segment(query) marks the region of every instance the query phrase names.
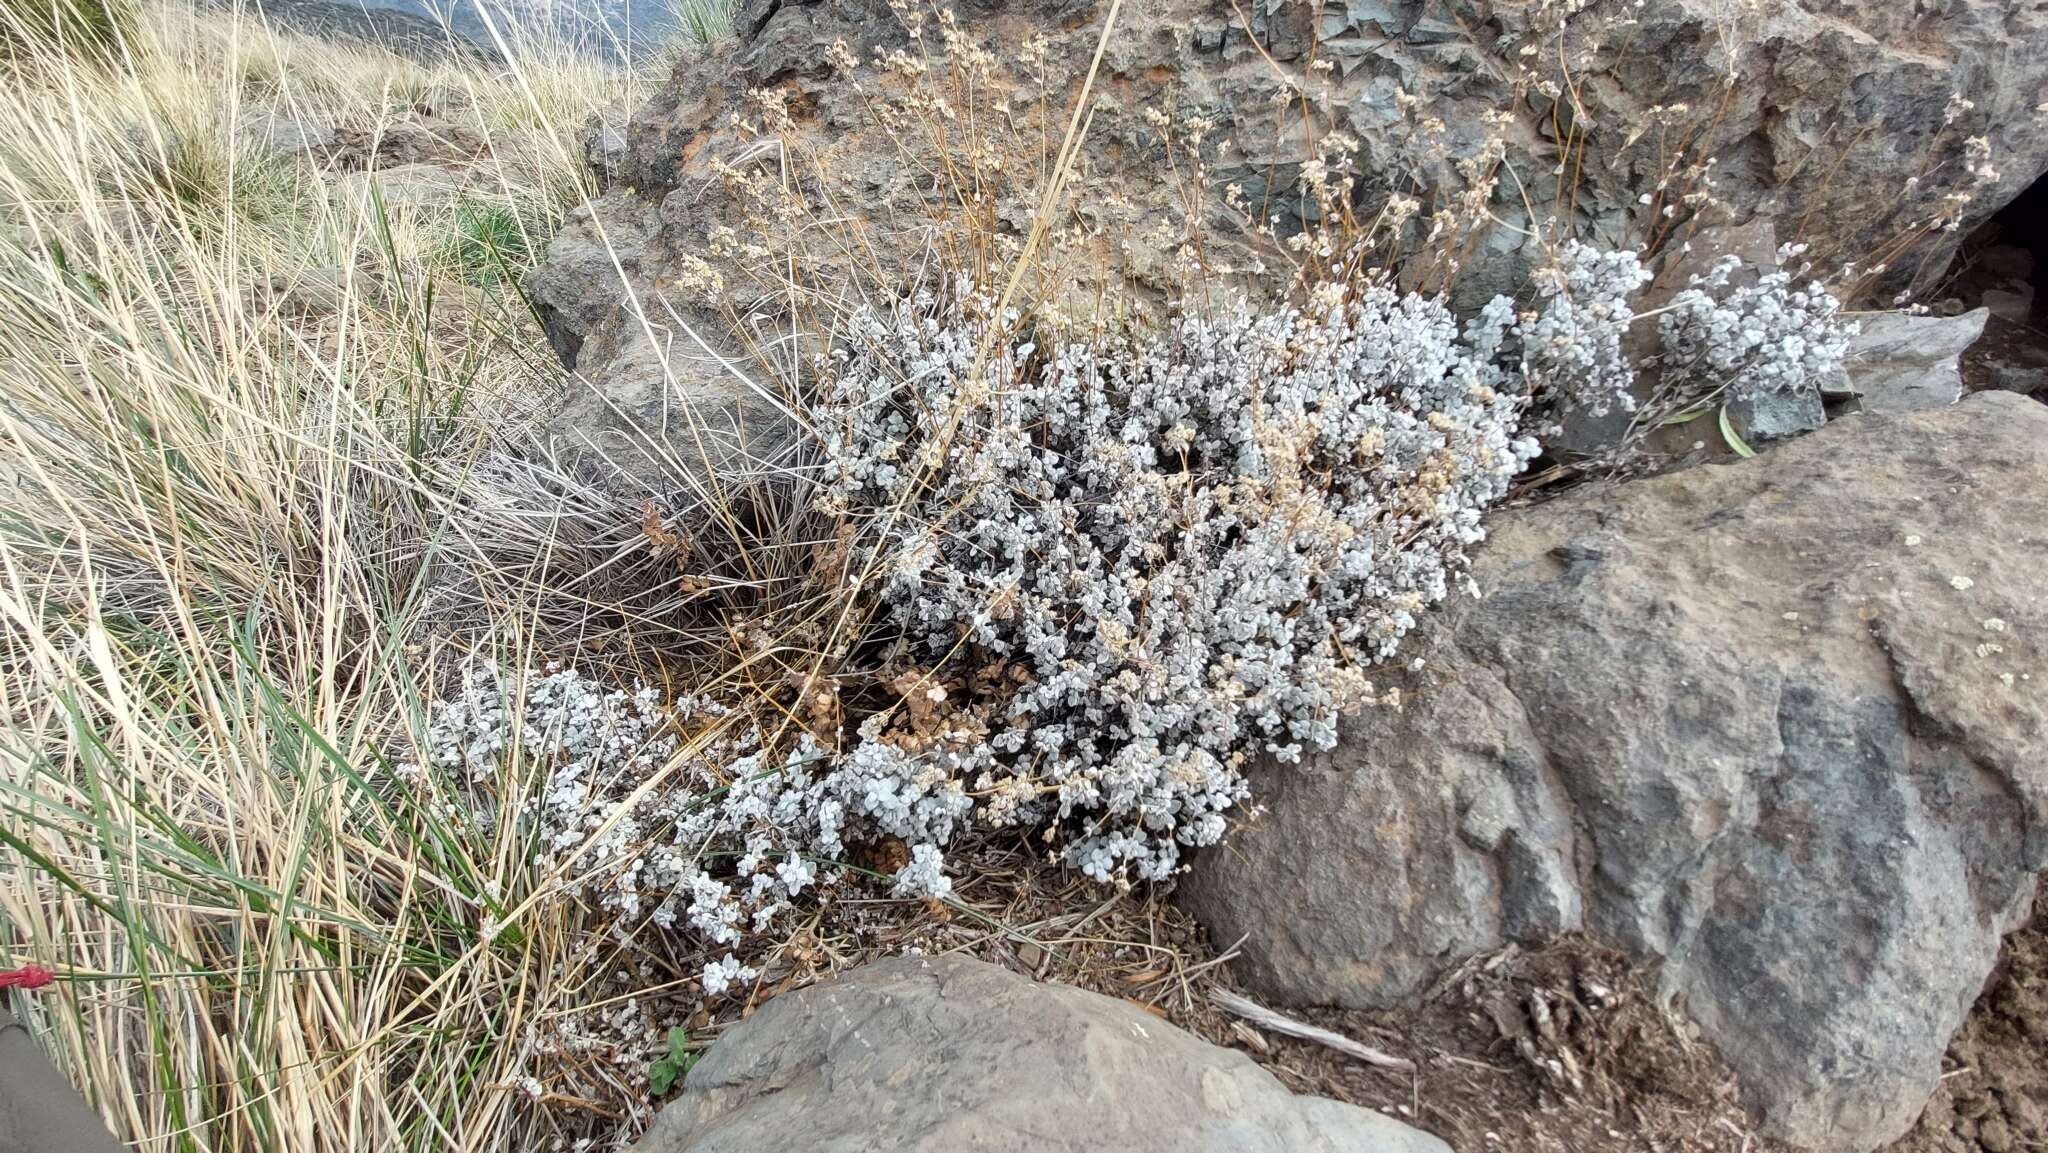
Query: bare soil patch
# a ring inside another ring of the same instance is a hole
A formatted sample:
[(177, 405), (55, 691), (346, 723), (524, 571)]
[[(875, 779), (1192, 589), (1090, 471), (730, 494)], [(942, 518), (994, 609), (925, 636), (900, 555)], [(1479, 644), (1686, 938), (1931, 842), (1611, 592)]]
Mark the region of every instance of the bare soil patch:
[(1359, 1038), (1415, 1061), (1413, 1073), (1372, 1068), (1317, 1045), (1276, 1037), (1243, 1044), (1296, 1091), (1326, 1095), (1386, 1112), (1439, 1135), (1459, 1151), (1510, 1150), (1537, 1153), (1696, 1153), (1767, 1153), (1781, 1148), (1757, 1135), (1739, 1100), (1735, 1079), (1708, 1046), (1692, 1038), (1688, 1024), (1662, 1011), (1640, 972), (1615, 950), (1580, 938), (1534, 950), (1512, 948), (1472, 960), (1440, 981), (1416, 1009), (1379, 1014), (1327, 1010), (1304, 1015), (1318, 1024)]
[(2025, 1150), (2048, 1149), (2048, 899), (2037, 899), (2032, 923), (2007, 938), (1999, 966), (1947, 1053), (1942, 1080), (1914, 1131), (1891, 1147), (1889, 1153), (2018, 1153)]

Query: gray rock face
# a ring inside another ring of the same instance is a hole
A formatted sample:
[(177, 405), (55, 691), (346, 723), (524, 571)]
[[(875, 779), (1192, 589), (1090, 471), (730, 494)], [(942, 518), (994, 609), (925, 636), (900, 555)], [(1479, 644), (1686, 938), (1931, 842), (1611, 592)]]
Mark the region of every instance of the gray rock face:
[(317, 163), (334, 149), (335, 132), (332, 126), (309, 119), (285, 116), (274, 111), (267, 110), (262, 112), (245, 113), (238, 128), (254, 143), (268, 151), (287, 156), (313, 158)]
[(1474, 566), (1485, 599), (1451, 604), (1416, 640), (1426, 663), (1407, 685), (1405, 710), (1375, 709), (1351, 721), (1340, 749), (1300, 771), (1274, 767), (1259, 780), (1269, 813), (1198, 859), (1180, 894), (1220, 941), (1247, 936), (1239, 972), (1270, 999), (1378, 1008), (1404, 1001), (1453, 961), (1507, 942), (1587, 929), (1660, 963), (1662, 989), (1692, 1015), (1737, 1072), (1770, 1131), (1802, 1147), (1867, 1151), (1905, 1132), (1935, 1084), (1942, 1052), (1991, 970), (2001, 938), (2023, 916), (2048, 853), (2048, 406), (2008, 393), (1984, 393), (1949, 408), (1905, 417), (1854, 416), (1753, 460), (1574, 493), (1542, 506), (1499, 514)]
[(650, 274), (649, 247), (659, 222), (653, 210), (630, 199), (608, 196), (594, 203), (573, 208), (549, 247), (545, 262), (528, 276), (525, 287), (545, 326), (549, 340), (566, 366), (609, 364), (618, 352), (610, 343), (588, 359), (581, 355), (584, 342), (603, 337), (600, 330), (618, 330), (639, 311), (620, 299), (624, 285), (634, 285)]
[(1861, 333), (1851, 341), (1849, 375), (1864, 412), (1905, 413), (1949, 406), (1961, 397), (1963, 384), (1960, 363), (1963, 354), (1982, 336), (1990, 310), (1983, 308), (1955, 317), (1884, 314), (1864, 320)]
[(798, 430), (783, 401), (745, 350), (732, 343), (729, 320), (713, 311), (669, 299), (649, 288), (637, 288), (625, 308), (590, 290), (593, 285), (633, 283), (661, 267), (657, 214), (643, 205), (609, 198), (575, 210), (551, 246), (547, 262), (524, 285), (563, 364), (588, 371), (568, 393), (550, 422), (566, 457), (596, 463), (590, 471), (617, 491), (635, 497), (692, 488), (702, 476), (715, 472), (725, 486), (740, 485), (785, 457)]
[(663, 1111), (636, 1148), (642, 1153), (758, 1153), (765, 1150), (1030, 1153), (1263, 1153), (1450, 1153), (1441, 1141), (1373, 1112), (1330, 1100), (1295, 1096), (1242, 1054), (1210, 1045), (1127, 1003), (1070, 987), (1041, 984), (973, 959), (904, 957), (870, 964), (838, 979), (775, 999), (722, 1036), (690, 1073), (680, 1098)]
[(1732, 419), (1747, 441), (1756, 442), (1779, 440), (1809, 432), (1822, 426), (1827, 421), (1822, 393), (1815, 391), (1767, 392), (1746, 400), (1738, 400), (1729, 404)]
[[(1070, 253), (1042, 295), (1053, 301), (1092, 301), (1104, 287), (1128, 288), (1142, 310), (1176, 287), (1173, 222), (1185, 214), (1182, 175), (1167, 163), (1148, 110), (1211, 116), (1210, 140), (1232, 143), (1206, 174), (1214, 190), (1232, 184), (1289, 232), (1301, 226), (1300, 172), (1313, 155), (1302, 113), (1358, 142), (1359, 210), (1375, 213), (1390, 190), (1452, 194), (1464, 178), (1455, 165), (1486, 148), (1488, 115), (1506, 110), (1507, 165), (1489, 209), (1504, 222), (1462, 255), (1453, 298), (1462, 307), (1521, 290), (1548, 218), (1608, 244), (1680, 246), (1693, 231), (1691, 209), (1658, 198), (1706, 189), (1701, 177), (1660, 184), (1677, 140), (1691, 140), (1691, 161), (1713, 157), (1711, 224), (1794, 220), (1822, 269), (1885, 252), (1894, 282), (1947, 263), (1948, 244), (2048, 169), (2048, 135), (2031, 128), (2048, 63), (2048, 8), (1991, 0), (1909, 5), (1892, 0), (1824, 0), (1734, 6), (1722, 0), (1648, 0), (1640, 6), (1592, 6), (1567, 27), (1577, 113), (1562, 115), (1540, 88), (1519, 95), (1514, 76), (1557, 60), (1561, 5), (1553, 0), (1472, 0), (1446, 8), (1420, 0), (1239, 4), (1223, 0), (1146, 0), (1125, 5), (1097, 82), (1075, 209), (1090, 250)], [(671, 81), (629, 119), (622, 149), (604, 149), (618, 182), (592, 215), (567, 231), (536, 281), (545, 322), (608, 411), (630, 416), (650, 396), (672, 411), (676, 392), (646, 375), (661, 359), (635, 343), (590, 339), (623, 305), (652, 346), (694, 346), (668, 317), (692, 306), (674, 286), (686, 255), (704, 255), (711, 227), (743, 223), (714, 165), (769, 166), (780, 152), (731, 123), (756, 88), (782, 90), (803, 141), (828, 154), (846, 185), (830, 210), (864, 218), (863, 257), (885, 275), (910, 276), (922, 262), (925, 187), (868, 119), (872, 69), (842, 76), (829, 49), (841, 40), (861, 62), (908, 45), (901, 21), (881, 0), (750, 0), (736, 18), (736, 37), (707, 56), (682, 58)], [(1017, 46), (1043, 33), (1058, 120), (1088, 65), (1107, 5), (1089, 0), (971, 1), (959, 24), (1017, 75)], [(1286, 288), (1292, 260), (1244, 235), (1239, 217), (1215, 203), (1202, 223), (1204, 264), (1259, 294)], [(1989, 139), (1999, 179), (1970, 193), (1959, 231), (1891, 257), (1892, 242), (1966, 182), (1962, 151), (1972, 135)], [(588, 260), (599, 222), (646, 220), (642, 258), (624, 280)], [(1022, 238), (1039, 190), (1022, 186), (999, 195), (995, 215)], [(747, 410), (736, 380), (700, 372), (694, 388)], [(730, 302), (754, 324), (784, 307), (773, 290)], [(588, 440), (591, 426), (580, 408), (555, 423), (565, 441)], [(751, 281), (746, 269), (726, 268), (735, 293)]]
[(624, 127), (631, 110), (621, 100), (612, 102), (592, 113), (581, 130), (579, 138), (585, 165), (602, 187), (608, 186), (617, 176), (626, 155), (627, 143)]

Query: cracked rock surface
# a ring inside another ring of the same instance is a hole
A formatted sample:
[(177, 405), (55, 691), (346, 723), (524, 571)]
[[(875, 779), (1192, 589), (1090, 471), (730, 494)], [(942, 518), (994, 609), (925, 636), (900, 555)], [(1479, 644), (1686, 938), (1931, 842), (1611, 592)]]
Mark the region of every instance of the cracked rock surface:
[(1485, 599), (1450, 604), (1412, 650), (1427, 659), (1403, 680), (1407, 706), (1354, 717), (1339, 749), (1298, 770), (1275, 766), (1261, 777), (1268, 814), (1202, 856), (1180, 893), (1221, 945), (1246, 937), (1237, 971), (1263, 997), (1377, 1009), (1409, 1000), (1450, 963), (1509, 942), (1589, 930), (1659, 965), (1661, 987), (1721, 1050), (1772, 1134), (1809, 1149), (1869, 1151), (1908, 1129), (1936, 1084), (1942, 1052), (1993, 968), (2001, 937), (2023, 919), (2048, 854), (2048, 406), (1991, 392), (1941, 411), (1848, 419), (1751, 461), (1584, 489), (1536, 507), (1499, 513), (1474, 568)]
[(1140, 1153), (1450, 1153), (1441, 1141), (1369, 1110), (1321, 1098), (1296, 1096), (1242, 1053), (1207, 1044), (1130, 1003), (1067, 986), (1042, 984), (970, 957), (912, 957), (876, 961), (835, 979), (774, 999), (722, 1035), (688, 1075), (681, 1097), (663, 1111), (636, 1148), (642, 1153), (758, 1153), (777, 1150), (1030, 1153), (1107, 1150)]

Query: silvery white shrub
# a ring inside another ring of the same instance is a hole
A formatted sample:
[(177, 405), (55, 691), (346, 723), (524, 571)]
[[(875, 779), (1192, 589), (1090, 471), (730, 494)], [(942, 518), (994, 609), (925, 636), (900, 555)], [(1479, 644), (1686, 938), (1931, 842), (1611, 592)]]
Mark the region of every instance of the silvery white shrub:
[[(951, 891), (935, 846), (952, 840), (971, 806), (946, 776), (950, 761), (913, 762), (887, 743), (865, 742), (836, 760), (806, 736), (783, 758), (767, 758), (751, 729), (681, 761), (677, 724), (725, 715), (721, 705), (690, 697), (662, 705), (651, 687), (619, 690), (560, 666), (507, 672), (488, 660), (464, 663), (454, 693), (432, 703), (413, 759), (398, 766), (401, 777), (417, 787), (429, 784), (429, 765), (446, 780), (484, 787), (443, 806), (448, 815), (477, 823), (496, 820), (493, 797), (505, 795), (506, 773), (529, 771), (536, 781), (521, 812), (538, 845), (534, 866), (570, 876), (572, 893), (622, 915), (621, 932), (642, 916), (658, 928), (684, 927), (709, 944), (730, 949), (773, 927), (784, 912), (831, 874), (852, 840), (895, 836), (916, 847), (893, 884), (897, 895), (944, 897)], [(709, 996), (754, 974), (729, 956), (704, 970), (704, 989)], [(634, 796), (664, 768), (675, 783)]]
[[(684, 927), (720, 954), (701, 975), (709, 996), (755, 976), (739, 959), (748, 940), (843, 874), (851, 845), (895, 837), (910, 853), (891, 880), (896, 896), (948, 897), (943, 849), (972, 828), (1027, 829), (1092, 878), (1125, 882), (1171, 876), (1186, 849), (1214, 843), (1251, 792), (1250, 766), (1333, 746), (1341, 713), (1376, 701), (1371, 668), (1392, 658), (1427, 606), (1470, 584), (1465, 551), (1483, 537), (1482, 516), (1537, 451), (1523, 418), (1539, 398), (1595, 409), (1636, 403), (1627, 339), (1646, 274), (1635, 255), (1568, 245), (1529, 314), (1498, 298), (1462, 325), (1442, 303), (1377, 284), (1320, 289), (1302, 307), (1183, 317), (1155, 339), (1069, 338), (1040, 349), (972, 291), (924, 292), (854, 312), (823, 360), (810, 423), (819, 436), (821, 510), (846, 528), (845, 580), (878, 611), (859, 644), (933, 671), (915, 741), (879, 712), (835, 749), (807, 734), (773, 751), (748, 729), (683, 755), (670, 722), (718, 717), (715, 703), (610, 689), (554, 666), (509, 677), (483, 662), (465, 668), (457, 693), (433, 706), (411, 772), (485, 783), (520, 758), (544, 775), (530, 808), (543, 866), (571, 861), (583, 897), (661, 928)], [(1654, 360), (1666, 388), (1697, 392), (1811, 387), (1847, 345), (1836, 301), (1781, 270), (1739, 289), (1720, 265), (1662, 311)], [(1004, 674), (954, 692), (938, 688), (946, 668)], [(657, 770), (673, 783), (633, 798)]]
[(1674, 297), (1658, 321), (1660, 367), (1669, 384), (1687, 396), (1752, 400), (1764, 394), (1818, 391), (1821, 381), (1840, 369), (1857, 328), (1840, 320), (1841, 304), (1817, 282), (1797, 283), (1807, 269), (1786, 266), (1805, 251), (1795, 245), (1779, 249), (1776, 268), (1761, 272), (1753, 284), (1731, 286), (1731, 277), (1743, 265), (1739, 257), (1724, 257)]
[[(539, 780), (521, 815), (532, 823), (543, 866), (574, 852), (605, 880), (597, 899), (630, 915), (639, 913), (642, 892), (666, 893), (685, 879), (642, 852), (647, 830), (668, 818), (660, 809), (674, 802), (668, 795), (634, 809), (623, 800), (677, 750), (670, 720), (676, 711), (717, 710), (718, 706), (687, 700), (662, 705), (654, 688), (639, 685), (629, 694), (555, 665), (507, 675), (492, 661), (465, 662), (454, 695), (432, 703), (414, 760), (397, 766), (402, 778), (424, 784), (428, 764), (449, 778), (474, 783), (495, 782), (512, 764), (534, 765)], [(480, 802), (453, 814), (469, 820), (491, 821), (496, 815)]]
[[(1425, 608), (1465, 582), (1465, 549), (1483, 536), (1478, 521), (1537, 449), (1517, 431), (1528, 393), (1497, 356), (1513, 312), (1495, 305), (1463, 328), (1442, 303), (1375, 284), (1353, 292), (1330, 287), (1302, 308), (1257, 312), (1241, 303), (1213, 317), (1185, 317), (1154, 341), (1068, 340), (1047, 351), (1003, 334), (987, 300), (928, 292), (856, 314), (835, 348), (814, 422), (824, 439), (829, 511), (857, 527), (850, 570), (879, 572), (882, 608), (920, 661), (1006, 662), (1022, 670), (1000, 703), (1001, 724), (946, 773), (955, 792), (986, 797), (984, 820), (1064, 830), (1064, 859), (1098, 879), (1161, 879), (1176, 870), (1183, 848), (1214, 843), (1249, 791), (1243, 770), (1257, 756), (1289, 761), (1335, 742), (1339, 714), (1373, 699), (1369, 668), (1389, 658)], [(879, 760), (864, 741), (849, 758)]]
[(1637, 409), (1635, 366), (1626, 351), (1626, 339), (1634, 319), (1634, 299), (1653, 277), (1634, 251), (1606, 250), (1574, 240), (1565, 244), (1554, 263), (1537, 271), (1534, 280), (1545, 307), (1518, 330), (1531, 391), (1553, 396), (1562, 409), (1581, 409), (1598, 418), (1617, 408), (1630, 413)]

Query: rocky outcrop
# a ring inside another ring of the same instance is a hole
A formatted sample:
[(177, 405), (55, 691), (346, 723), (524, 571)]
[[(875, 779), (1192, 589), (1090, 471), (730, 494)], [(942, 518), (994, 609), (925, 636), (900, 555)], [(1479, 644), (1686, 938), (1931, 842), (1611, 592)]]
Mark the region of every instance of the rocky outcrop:
[(616, 179), (626, 156), (627, 144), (624, 129), (630, 110), (624, 100), (615, 100), (593, 112), (583, 125), (578, 138), (584, 164), (600, 188), (607, 187)]
[(1576, 492), (1535, 508), (1498, 513), (1474, 569), (1485, 599), (1455, 603), (1418, 636), (1404, 709), (1375, 708), (1351, 722), (1339, 750), (1301, 769), (1273, 768), (1260, 778), (1267, 814), (1200, 858), (1180, 893), (1220, 943), (1245, 938), (1237, 971), (1268, 999), (1374, 1008), (1401, 1003), (1456, 960), (1509, 942), (1590, 930), (1660, 964), (1660, 984), (1722, 1051), (1772, 1133), (1810, 1149), (1867, 1151), (1905, 1131), (1929, 1096), (1944, 1048), (1990, 973), (2003, 935), (2024, 915), (2048, 849), (2048, 407), (2012, 394), (1984, 393), (1937, 412), (1848, 418), (1754, 460)]
[(1110, 1149), (1135, 1153), (1450, 1153), (1442, 1142), (1371, 1111), (1321, 1098), (1297, 1097), (1241, 1053), (1208, 1045), (1130, 1003), (1073, 988), (1032, 982), (997, 966), (962, 957), (904, 957), (867, 964), (845, 976), (773, 1000), (723, 1034), (688, 1075), (681, 1097), (660, 1114), (637, 1148), (642, 1153), (709, 1153), (852, 1148), (935, 1153), (1063, 1153)]
[[(1185, 187), (1147, 113), (1209, 117), (1211, 205), (1201, 222), (1203, 264), (1233, 288), (1284, 289), (1292, 259), (1249, 237), (1220, 200), (1230, 186), (1286, 235), (1312, 210), (1296, 190), (1313, 148), (1302, 115), (1357, 142), (1358, 208), (1370, 214), (1394, 191), (1423, 194), (1417, 233), (1468, 177), (1457, 166), (1485, 150), (1495, 116), (1507, 151), (1488, 211), (1506, 224), (1460, 250), (1455, 296), (1462, 305), (1521, 289), (1547, 219), (1608, 245), (1679, 250), (1694, 227), (1771, 219), (1823, 269), (1884, 261), (1891, 287), (1945, 263), (1953, 241), (2048, 169), (2048, 136), (2033, 127), (2048, 85), (2048, 9), (1990, 0), (1912, 6), (1887, 0), (1815, 0), (1757, 5), (1691, 0), (1580, 6), (1540, 0), (1356, 0), (1343, 4), (1144, 0), (1125, 4), (1098, 78), (1073, 210), (1077, 250), (1043, 291), (1054, 301), (1092, 300), (1109, 285), (1162, 299), (1176, 287), (1175, 255), (1188, 240)], [(674, 411), (658, 373), (683, 377), (685, 391), (732, 400), (730, 416), (755, 415), (734, 376), (718, 367), (720, 318), (694, 313), (690, 294), (673, 289), (685, 255), (705, 255), (708, 231), (739, 216), (714, 168), (733, 163), (803, 186), (800, 161), (734, 122), (755, 89), (781, 92), (802, 148), (828, 159), (842, 185), (829, 210), (871, 223), (860, 254), (885, 276), (913, 276), (930, 238), (917, 226), (930, 187), (872, 122), (873, 59), (908, 44), (900, 19), (880, 0), (753, 0), (740, 11), (735, 39), (708, 56), (684, 56), (670, 82), (632, 116), (621, 147), (606, 150), (618, 186), (572, 223), (530, 288), (560, 351), (593, 383), (601, 400), (573, 408), (557, 424), (565, 438), (614, 438), (653, 400)], [(1090, 60), (1107, 6), (1087, 0), (973, 1), (960, 7), (960, 26), (1023, 84), (1020, 45), (1044, 35), (1054, 137)], [(1038, 189), (1020, 177), (993, 214), (1019, 237), (1028, 228)], [(742, 317), (774, 314), (773, 290), (731, 301)], [(848, 74), (830, 49), (842, 40), (861, 64)], [(1552, 83), (1560, 55), (1570, 63), (1571, 94)], [(1956, 215), (1956, 233), (1928, 226), (1943, 211)], [(1040, 102), (1029, 87), (1014, 97), (1018, 110)], [(1585, 8), (1562, 32), (1560, 13)]]

